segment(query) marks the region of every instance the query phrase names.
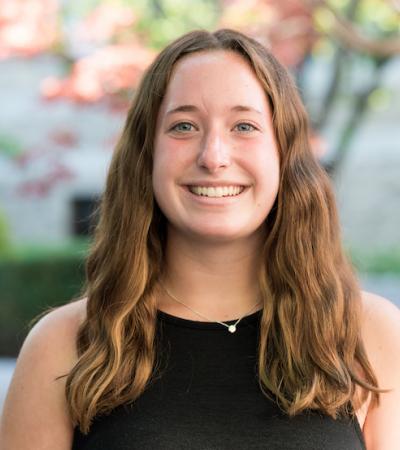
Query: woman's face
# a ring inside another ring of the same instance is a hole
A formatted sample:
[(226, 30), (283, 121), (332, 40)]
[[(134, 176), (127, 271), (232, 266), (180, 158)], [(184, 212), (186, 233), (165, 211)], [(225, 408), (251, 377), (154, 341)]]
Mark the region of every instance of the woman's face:
[[(153, 185), (155, 200), (173, 228), (192, 237), (218, 241), (225, 241), (252, 236), (261, 226), (269, 212), (277, 195), (279, 182), (279, 158), (271, 121), (271, 112), (263, 88), (246, 61), (237, 53), (225, 51), (213, 51), (196, 53), (185, 57), (176, 64), (158, 115), (154, 142)], [(233, 187), (233, 189), (220, 189), (222, 187)], [(214, 192), (206, 189), (214, 187)], [(215, 194), (224, 196), (213, 198)]]

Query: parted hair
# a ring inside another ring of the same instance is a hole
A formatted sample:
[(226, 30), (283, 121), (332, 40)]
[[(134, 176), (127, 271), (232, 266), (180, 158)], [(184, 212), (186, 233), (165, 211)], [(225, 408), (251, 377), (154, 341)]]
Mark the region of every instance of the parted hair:
[(265, 237), (258, 277), (263, 306), (260, 324), (257, 367), (260, 390), (291, 416), (308, 409), (318, 410), (335, 418), (352, 414), (370, 392), (374, 402), (379, 402), (379, 388), (361, 338), (361, 292), (354, 271), (343, 250), (335, 199), (329, 178), (310, 150), (308, 117), (290, 74), (264, 46), (240, 32), (228, 29), (213, 31), (196, 30), (184, 35), (168, 45), (147, 69), (135, 93), (122, 133), (114, 151), (99, 209), (99, 218), (86, 262), (86, 280), (81, 293), (87, 300), (86, 316), (79, 329), (77, 340), (78, 361), (66, 377), (66, 397), (74, 425), (87, 434), (95, 416), (108, 413), (117, 406), (135, 401), (146, 389), (157, 365), (157, 347), (156, 330), (158, 281), (165, 263), (166, 219), (155, 201), (152, 185), (153, 147), (157, 115), (175, 65), (182, 57), (200, 52), (229, 51), (241, 55), (257, 76), (271, 107), (272, 121), (280, 158), (279, 190), (273, 206), (265, 220)]

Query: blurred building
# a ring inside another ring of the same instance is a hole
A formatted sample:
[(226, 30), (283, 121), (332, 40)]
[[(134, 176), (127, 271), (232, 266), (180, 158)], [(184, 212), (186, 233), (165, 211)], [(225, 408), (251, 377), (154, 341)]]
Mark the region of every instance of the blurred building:
[(106, 104), (80, 105), (64, 100), (47, 102), (42, 98), (39, 88), (41, 80), (46, 76), (59, 73), (62, 69), (60, 62), (56, 57), (43, 56), (32, 59), (9, 59), (1, 62), (0, 81), (0, 96), (3, 106), (0, 110), (0, 141), (5, 151), (0, 153), (0, 209), (8, 224), (13, 243), (31, 243), (58, 244), (72, 237), (86, 234), (89, 226), (88, 219), (104, 186), (105, 178), (115, 140), (123, 123), (123, 115), (112, 111)]

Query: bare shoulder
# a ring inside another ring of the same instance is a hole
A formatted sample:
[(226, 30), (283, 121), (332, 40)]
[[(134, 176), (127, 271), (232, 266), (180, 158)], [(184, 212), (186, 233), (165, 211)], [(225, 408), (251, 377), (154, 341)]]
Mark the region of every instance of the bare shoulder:
[(76, 340), (79, 327), (85, 317), (86, 305), (86, 300), (82, 299), (54, 309), (39, 320), (30, 331), (21, 349), (11, 383), (7, 394), (0, 426), (0, 437), (2, 445), (2, 450), (21, 449), (45, 449), (56, 448), (62, 450), (71, 448), (73, 427), (70, 421), (64, 392), (66, 377), (56, 378), (67, 374), (77, 361)]
[(368, 449), (395, 449), (400, 439), (400, 412), (398, 408), (400, 401), (400, 309), (390, 301), (378, 295), (362, 291), (363, 314), (362, 325), (362, 335), (367, 354), (378, 381), (379, 387), (385, 389), (390, 389), (390, 393), (382, 393), (379, 406), (370, 406), (364, 423), (363, 431)]
[[(32, 341), (36, 341), (36, 337), (44, 336), (48, 333), (56, 335), (52, 336), (57, 339), (67, 339), (65, 343), (69, 342), (69, 338), (75, 338), (79, 327), (85, 318), (86, 314), (86, 299), (81, 299), (55, 308), (41, 318), (30, 332), (24, 344), (25, 346)], [(24, 346), (20, 351), (24, 351)]]
[(400, 309), (390, 301), (385, 298), (375, 294), (363, 291), (362, 296), (363, 313), (362, 320), (362, 337), (371, 362), (375, 365), (374, 369), (377, 371), (389, 369), (385, 365), (387, 364), (391, 367), (394, 362), (392, 358), (398, 355), (400, 350)]
[(86, 313), (86, 299), (81, 299), (55, 308), (40, 319), (30, 331), (22, 347), (17, 362), (17, 368), (33, 356), (42, 357), (34, 362), (41, 365), (46, 369), (53, 371), (55, 376), (58, 371), (65, 371), (70, 369), (71, 365), (75, 363), (77, 358), (76, 345), (76, 340), (78, 329), (85, 317)]
[(380, 322), (382, 320), (396, 323), (400, 316), (400, 309), (393, 303), (389, 300), (379, 295), (370, 292), (362, 291), (362, 302), (364, 314), (364, 319), (370, 319), (378, 317)]

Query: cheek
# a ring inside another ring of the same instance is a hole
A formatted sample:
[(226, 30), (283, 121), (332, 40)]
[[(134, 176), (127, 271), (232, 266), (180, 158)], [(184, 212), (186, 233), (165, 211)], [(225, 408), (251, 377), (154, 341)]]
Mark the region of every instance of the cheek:
[(260, 139), (262, 138), (249, 141), (238, 153), (244, 156), (241, 159), (241, 164), (248, 167), (250, 171), (252, 171), (257, 180), (257, 183), (264, 186), (271, 186), (275, 180), (279, 179), (279, 173), (280, 169), (279, 154), (275, 144), (271, 139)]
[(270, 148), (258, 155), (259, 157), (253, 159), (253, 168), (255, 172), (255, 179), (257, 187), (257, 192), (259, 196), (263, 198), (263, 202), (267, 201), (269, 203), (275, 200), (279, 188), (280, 178), (280, 165), (278, 153), (275, 148)]
[(158, 139), (155, 143), (153, 158), (153, 184), (158, 184), (167, 176), (170, 169), (170, 152), (168, 148), (162, 140)]
[(179, 167), (185, 164), (185, 162), (189, 159), (191, 154), (192, 146), (188, 141), (180, 140), (176, 140), (165, 137), (157, 140), (155, 144), (154, 159), (154, 165), (159, 167), (168, 169), (168, 167), (174, 168), (175, 167)]
[(165, 154), (163, 150), (160, 146), (159, 142), (156, 141), (155, 144), (153, 156), (152, 178), (153, 192), (155, 197), (158, 203), (158, 200), (162, 191), (162, 186), (164, 183), (164, 176), (166, 175), (166, 171), (167, 167), (166, 168)]
[(263, 188), (265, 192), (265, 195), (274, 200), (278, 191), (279, 187), (280, 179), (280, 171), (279, 162), (278, 158), (272, 156), (266, 159), (264, 167), (264, 172), (265, 173), (261, 174), (263, 182), (261, 183)]
[(184, 174), (184, 169), (189, 162), (190, 153), (182, 141), (178, 142), (167, 139), (159, 139), (155, 141), (153, 160), (152, 181), (154, 194), (157, 200), (165, 197), (173, 185), (179, 184), (180, 180)]
[(279, 151), (275, 143), (272, 139), (268, 139), (264, 141), (262, 147), (262, 151), (259, 152), (260, 159), (259, 163), (265, 173), (265, 181), (268, 182), (268, 179), (273, 180), (279, 179), (280, 165)]

